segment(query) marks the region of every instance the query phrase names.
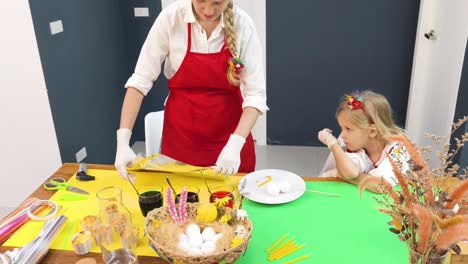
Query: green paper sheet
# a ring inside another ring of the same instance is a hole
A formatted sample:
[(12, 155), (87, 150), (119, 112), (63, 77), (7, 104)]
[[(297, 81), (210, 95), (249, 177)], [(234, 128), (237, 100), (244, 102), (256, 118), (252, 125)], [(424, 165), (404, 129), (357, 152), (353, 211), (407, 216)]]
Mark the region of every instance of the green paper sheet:
[[(379, 206), (372, 196), (376, 196), (369, 192), (365, 192), (360, 200), (358, 188), (352, 184), (333, 182), (307, 182), (307, 189), (339, 194), (343, 197), (331, 197), (307, 192), (300, 198), (290, 203), (279, 205), (268, 205), (256, 203), (245, 199), (244, 205), (254, 226), (251, 241), (245, 254), (236, 262), (241, 264), (282, 263), (307, 254), (312, 254), (310, 257), (297, 263), (340, 264), (375, 264), (393, 264), (408, 263), (408, 254), (406, 244), (400, 241), (397, 236), (389, 231), (387, 223), (391, 218), (375, 209)], [(304, 248), (280, 260), (268, 261), (265, 250), (280, 238), (288, 232), (290, 237), (295, 237), (298, 244), (307, 244)]]

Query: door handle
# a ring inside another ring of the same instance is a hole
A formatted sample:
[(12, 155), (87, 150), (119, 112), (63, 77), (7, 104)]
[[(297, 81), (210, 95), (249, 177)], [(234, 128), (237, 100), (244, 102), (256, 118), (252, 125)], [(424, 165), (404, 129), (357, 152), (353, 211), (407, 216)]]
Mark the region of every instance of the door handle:
[(425, 37), (429, 40), (436, 40), (437, 38), (437, 37), (434, 30), (432, 30), (429, 32), (424, 34)]

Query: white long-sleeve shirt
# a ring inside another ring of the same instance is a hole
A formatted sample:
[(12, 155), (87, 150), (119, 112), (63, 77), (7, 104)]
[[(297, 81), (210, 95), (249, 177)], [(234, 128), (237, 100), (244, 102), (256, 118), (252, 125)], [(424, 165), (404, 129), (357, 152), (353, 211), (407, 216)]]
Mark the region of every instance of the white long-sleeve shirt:
[[(164, 74), (168, 79), (172, 78), (179, 68), (186, 54), (188, 40), (187, 23), (192, 23), (192, 52), (205, 53), (215, 53), (220, 51), (224, 43), (224, 28), (223, 17), (221, 17), (220, 22), (209, 38), (203, 28), (197, 21), (193, 12), (191, 0), (179, 0), (171, 4), (160, 13), (151, 29), (143, 46), (134, 72), (125, 85), (126, 88), (133, 87), (146, 95), (161, 72), (161, 65), (165, 60)], [(236, 34), (236, 44), (238, 55), (245, 64), (245, 68), (240, 73), (242, 95), (244, 99), (243, 107), (254, 107), (264, 114), (268, 109), (266, 102), (266, 85), (262, 60), (262, 48), (253, 22), (243, 10), (235, 6), (233, 10), (234, 14), (234, 27)]]
[[(390, 161), (387, 154), (392, 158), (394, 162), (402, 166), (400, 169), (405, 172), (409, 169), (409, 163), (410, 157), (406, 149), (402, 143), (397, 142), (393, 142), (386, 145), (383, 150), (379, 160), (374, 164), (363, 149), (352, 153), (346, 152), (346, 154), (359, 168), (359, 173), (369, 174), (370, 175), (383, 178), (392, 185), (396, 185), (398, 183)], [(330, 153), (321, 171), (320, 175), (325, 176), (336, 174), (336, 162), (332, 153)], [(339, 139), (339, 145), (346, 151), (346, 146), (340, 137)]]

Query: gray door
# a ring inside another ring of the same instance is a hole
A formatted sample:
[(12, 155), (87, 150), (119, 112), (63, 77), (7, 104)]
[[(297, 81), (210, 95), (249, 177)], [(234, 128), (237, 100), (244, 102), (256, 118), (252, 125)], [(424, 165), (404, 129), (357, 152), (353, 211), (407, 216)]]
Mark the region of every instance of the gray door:
[(335, 110), (339, 103), (340, 96), (347, 92), (355, 90), (372, 90), (383, 94), (390, 100), (394, 113), (394, 118), (400, 126), (404, 126), (408, 97), (419, 8), (419, 0), (401, 0), (383, 1), (367, 0), (353, 1), (331, 0), (317, 0), (273, 1), (267, 1), (267, 73), (268, 103), (271, 109), (267, 116), (267, 143), (274, 145), (295, 145), (310, 146), (321, 145), (316, 136), (320, 128), (329, 127), (339, 133), (338, 126), (334, 116)]

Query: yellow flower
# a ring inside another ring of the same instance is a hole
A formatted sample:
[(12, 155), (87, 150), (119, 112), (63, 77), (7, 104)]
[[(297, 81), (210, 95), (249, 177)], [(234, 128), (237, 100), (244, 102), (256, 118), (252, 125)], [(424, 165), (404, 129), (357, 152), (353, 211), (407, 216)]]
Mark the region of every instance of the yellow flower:
[(185, 264), (185, 262), (178, 260), (176, 260), (172, 263), (175, 264)]
[(152, 222), (155, 228), (156, 227), (157, 228), (161, 226), (162, 222), (155, 219), (152, 219)]
[(243, 238), (237, 236), (232, 240), (231, 244), (231, 248), (234, 248), (241, 244), (244, 240)]
[(228, 196), (226, 197), (220, 198), (216, 198), (215, 201), (216, 206), (220, 207), (222, 206), (226, 206), (229, 202), (231, 198)]
[(220, 219), (219, 222), (225, 224), (230, 220), (231, 220), (232, 217), (231, 214), (225, 214), (227, 215), (223, 215)]

